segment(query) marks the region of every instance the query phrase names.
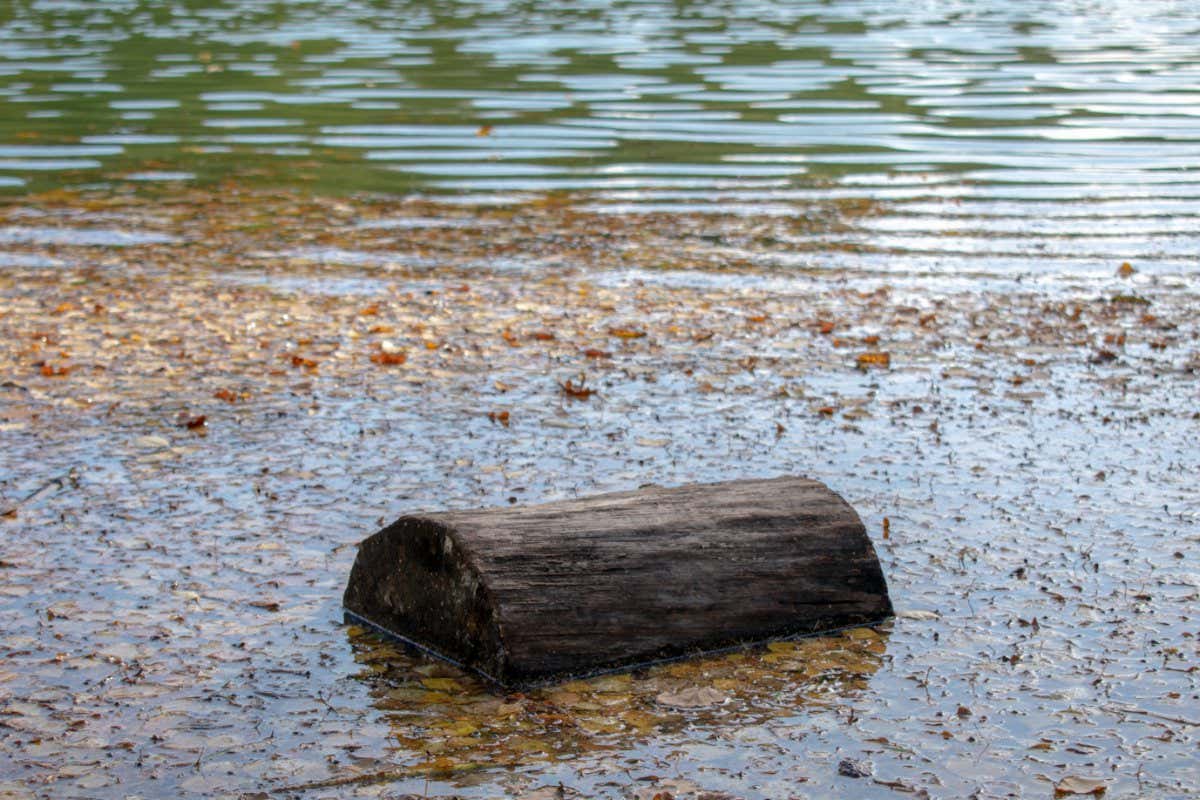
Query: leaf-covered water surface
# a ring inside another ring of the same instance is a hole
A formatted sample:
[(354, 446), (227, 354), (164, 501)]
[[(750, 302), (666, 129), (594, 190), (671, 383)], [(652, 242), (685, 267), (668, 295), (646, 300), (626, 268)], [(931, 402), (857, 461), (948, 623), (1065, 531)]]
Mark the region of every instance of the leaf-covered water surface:
[[(859, 201), (800, 208), (787, 215), (607, 213), (569, 196), (477, 207), (417, 200), (329, 199), (228, 187), (158, 196), (61, 192), (9, 201), (0, 215), (0, 797), (383, 797), (407, 794), (548, 797), (1030, 797), (1103, 793), (1109, 797), (1190, 797), (1199, 791), (1198, 593), (1200, 296), (1194, 272), (1096, 259), (1076, 270), (1061, 259), (1015, 256), (993, 270), (932, 272), (829, 248), (830, 232), (885, 227), (889, 210)], [(881, 556), (899, 616), (886, 625), (507, 695), (343, 623), (339, 601), (357, 542), (404, 511), (542, 501), (607, 490), (789, 473), (823, 479), (858, 508)]]

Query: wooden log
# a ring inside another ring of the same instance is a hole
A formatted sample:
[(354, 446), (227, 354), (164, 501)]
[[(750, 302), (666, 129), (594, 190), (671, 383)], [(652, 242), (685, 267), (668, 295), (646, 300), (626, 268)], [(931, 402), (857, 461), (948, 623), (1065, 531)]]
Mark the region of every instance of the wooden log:
[(475, 671), (503, 687), (521, 686), (776, 638), (880, 621), (893, 612), (877, 555), (857, 514), (840, 496), (816, 481), (795, 476), (668, 488), (656, 487), (534, 506), (406, 515), (362, 542), (343, 598), (348, 615)]

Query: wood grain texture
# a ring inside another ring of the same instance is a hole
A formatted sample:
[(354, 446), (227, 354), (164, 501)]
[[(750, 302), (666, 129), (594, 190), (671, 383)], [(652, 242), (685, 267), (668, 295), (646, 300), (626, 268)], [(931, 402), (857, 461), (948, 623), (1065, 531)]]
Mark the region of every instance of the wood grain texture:
[(841, 497), (816, 480), (793, 477), (664, 488), (656, 487), (535, 506), (433, 513), (404, 517), (362, 542), (344, 598), (346, 610), (384, 630), (413, 641), (509, 687), (775, 638), (882, 620), (893, 613), (884, 578), (873, 547), (857, 514)]

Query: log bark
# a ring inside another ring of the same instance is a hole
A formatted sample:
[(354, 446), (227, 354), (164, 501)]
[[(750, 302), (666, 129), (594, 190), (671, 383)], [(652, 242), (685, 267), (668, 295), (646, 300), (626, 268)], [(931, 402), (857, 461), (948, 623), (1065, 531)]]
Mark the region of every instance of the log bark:
[(772, 639), (879, 621), (893, 614), (880, 562), (857, 514), (841, 497), (817, 481), (795, 476), (668, 488), (656, 487), (534, 506), (407, 515), (362, 542), (343, 600), (349, 615), (475, 671), (507, 688)]

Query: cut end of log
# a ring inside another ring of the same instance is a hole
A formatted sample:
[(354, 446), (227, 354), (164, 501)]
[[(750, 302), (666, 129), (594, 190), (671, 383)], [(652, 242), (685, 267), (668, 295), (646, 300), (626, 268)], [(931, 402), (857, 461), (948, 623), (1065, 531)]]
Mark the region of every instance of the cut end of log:
[(839, 496), (817, 481), (789, 477), (635, 491), (534, 506), (405, 516), (362, 542), (344, 598), (345, 609), (355, 618), (478, 673), (501, 686), (510, 687), (572, 677), (774, 639), (881, 621), (893, 611), (876, 553), (856, 512)]
[(489, 598), (483, 580), (459, 541), (453, 528), (430, 517), (407, 516), (380, 531), (361, 544), (343, 600), (345, 608), (376, 627), (410, 641), (448, 659), (489, 675), (502, 671), (501, 647), (494, 603)]

